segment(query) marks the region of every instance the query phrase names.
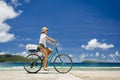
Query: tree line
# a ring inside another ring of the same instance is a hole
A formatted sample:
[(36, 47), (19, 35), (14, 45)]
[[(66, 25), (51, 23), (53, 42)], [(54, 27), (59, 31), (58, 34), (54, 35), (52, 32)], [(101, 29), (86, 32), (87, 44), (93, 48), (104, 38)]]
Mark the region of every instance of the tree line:
[(25, 57), (18, 55), (5, 54), (1, 54), (3, 55), (0, 55), (0, 62), (24, 62), (22, 61), (26, 58)]

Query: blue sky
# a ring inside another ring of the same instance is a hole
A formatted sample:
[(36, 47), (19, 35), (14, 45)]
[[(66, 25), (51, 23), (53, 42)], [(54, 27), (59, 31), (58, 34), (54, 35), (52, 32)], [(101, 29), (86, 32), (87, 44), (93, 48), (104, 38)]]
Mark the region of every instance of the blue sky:
[(2, 54), (6, 53), (11, 54), (25, 54), (25, 46), (28, 44), (38, 44), (42, 26), (45, 26), (49, 28), (49, 32), (48, 35), (58, 40), (62, 49), (61, 53), (62, 52), (70, 54), (73, 57), (74, 61), (91, 60), (105, 61), (112, 62), (120, 62), (120, 4), (119, 6), (120, 1), (118, 0), (65, 0), (0, 0), (0, 4), (4, 6), (0, 6), (0, 37), (0, 49), (0, 53)]

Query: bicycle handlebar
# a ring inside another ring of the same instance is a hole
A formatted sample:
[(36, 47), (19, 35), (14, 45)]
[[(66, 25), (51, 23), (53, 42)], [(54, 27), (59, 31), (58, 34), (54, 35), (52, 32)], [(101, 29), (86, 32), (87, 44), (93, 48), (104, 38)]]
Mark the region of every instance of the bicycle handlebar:
[(57, 47), (58, 47), (59, 43), (58, 45), (58, 42), (55, 42), (54, 46)]

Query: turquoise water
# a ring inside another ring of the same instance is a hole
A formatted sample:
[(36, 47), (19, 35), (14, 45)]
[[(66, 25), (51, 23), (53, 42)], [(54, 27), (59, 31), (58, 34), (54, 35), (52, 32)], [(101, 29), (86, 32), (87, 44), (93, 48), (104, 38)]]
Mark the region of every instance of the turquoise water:
[[(73, 70), (114, 70), (118, 71), (119, 70), (120, 72), (120, 63), (73, 63)], [(0, 62), (0, 70), (6, 70), (4, 69), (8, 70), (6, 69), (12, 70), (16, 69), (21, 70), (22, 69), (23, 71), (23, 63), (15, 63), (11, 62), (13, 63), (8, 62), (10, 63), (4, 62)], [(50, 68), (54, 68), (52, 67), (53, 65), (53, 63), (50, 63), (49, 66)]]

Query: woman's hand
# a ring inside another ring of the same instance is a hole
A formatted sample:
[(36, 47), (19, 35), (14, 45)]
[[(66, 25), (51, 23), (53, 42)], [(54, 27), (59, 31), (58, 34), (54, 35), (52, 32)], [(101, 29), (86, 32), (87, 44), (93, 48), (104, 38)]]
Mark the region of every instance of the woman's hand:
[(58, 41), (56, 40), (54, 40), (54, 46), (58, 46)]
[(53, 41), (56, 43), (59, 41), (55, 40)]

